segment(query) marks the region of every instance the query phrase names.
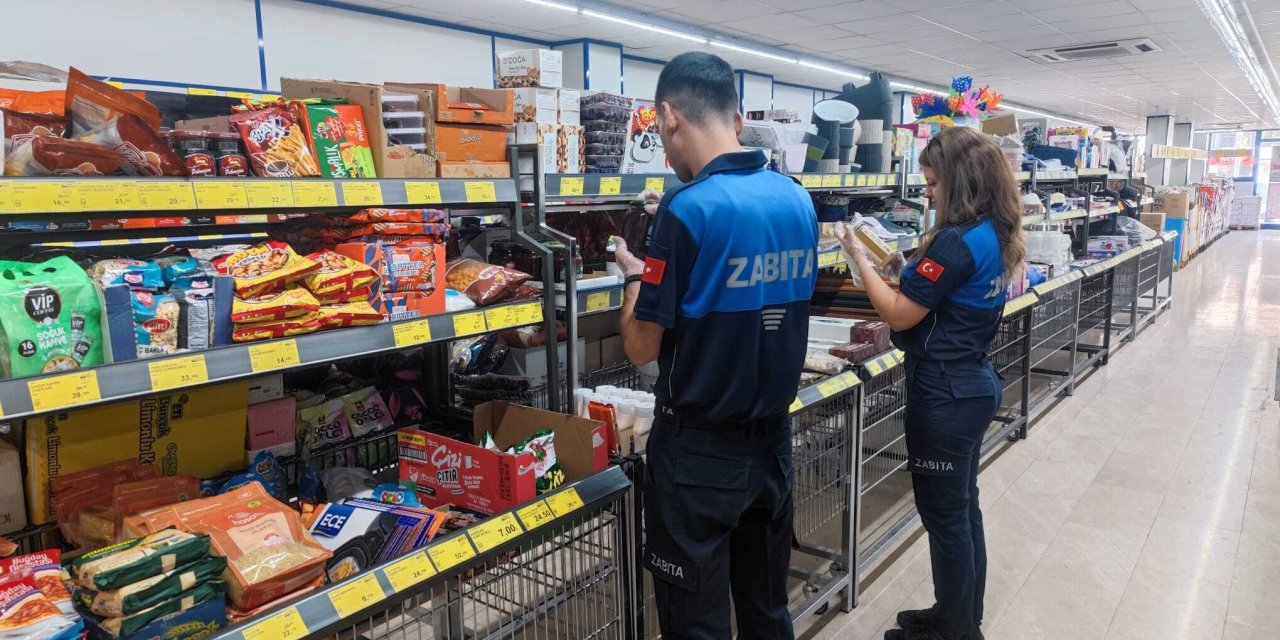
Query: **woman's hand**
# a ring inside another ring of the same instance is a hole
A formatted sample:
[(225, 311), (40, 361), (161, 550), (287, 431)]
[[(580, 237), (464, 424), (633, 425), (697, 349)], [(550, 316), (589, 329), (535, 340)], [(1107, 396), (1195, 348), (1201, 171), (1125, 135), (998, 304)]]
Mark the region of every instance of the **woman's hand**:
[(845, 222), (837, 222), (834, 226), (834, 233), (846, 255), (859, 266), (871, 263), (869, 252), (861, 240), (857, 238), (851, 225)]

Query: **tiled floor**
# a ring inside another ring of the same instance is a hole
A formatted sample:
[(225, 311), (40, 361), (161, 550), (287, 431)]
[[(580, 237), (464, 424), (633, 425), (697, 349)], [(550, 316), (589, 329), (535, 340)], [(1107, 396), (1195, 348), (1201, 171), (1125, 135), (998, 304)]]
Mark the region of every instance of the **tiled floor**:
[[(991, 640), (1216, 640), (1280, 638), (1280, 447), (1280, 406), (1273, 400), (1277, 348), (1280, 344), (1280, 232), (1232, 232), (1175, 275), (1174, 307), (1143, 332), (1032, 427), (1029, 439), (1006, 447), (980, 475), (990, 560), (983, 634)], [(933, 602), (925, 540), (919, 539), (864, 591), (860, 606), (850, 615), (836, 615), (806, 637), (861, 640), (881, 637), (899, 609), (925, 607)]]

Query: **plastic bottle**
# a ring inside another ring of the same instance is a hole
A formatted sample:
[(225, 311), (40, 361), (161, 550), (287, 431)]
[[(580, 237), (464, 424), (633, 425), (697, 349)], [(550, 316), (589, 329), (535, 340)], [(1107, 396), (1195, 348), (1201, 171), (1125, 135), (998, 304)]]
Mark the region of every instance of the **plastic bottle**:
[(632, 429), (636, 443), (635, 447), (637, 451), (645, 451), (647, 448), (647, 440), (653, 424), (655, 407), (654, 403), (650, 402), (646, 402), (635, 405), (635, 411), (633, 425)]

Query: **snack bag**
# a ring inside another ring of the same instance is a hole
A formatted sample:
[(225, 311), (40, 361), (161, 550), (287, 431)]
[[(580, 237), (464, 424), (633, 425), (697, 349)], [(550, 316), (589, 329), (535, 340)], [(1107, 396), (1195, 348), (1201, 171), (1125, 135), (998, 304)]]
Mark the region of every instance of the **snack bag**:
[(322, 308), (327, 307), (341, 306), (354, 302), (368, 302), (373, 294), (373, 290), (369, 287), (363, 287), (352, 289), (344, 289), (331, 293), (317, 295), (316, 298)]
[(394, 423), (390, 411), (375, 387), (370, 386), (347, 394), (341, 397), (348, 426), (352, 435), (358, 438), (373, 432), (394, 428)]
[(175, 353), (178, 347), (178, 323), (181, 309), (175, 297), (168, 294), (154, 294), (148, 291), (132, 290), (130, 294), (134, 315), (136, 353), (139, 358), (146, 358)]
[(89, 277), (101, 287), (124, 285), (137, 289), (158, 290), (166, 285), (161, 267), (156, 263), (126, 258), (112, 258), (95, 262), (86, 271)]
[(0, 88), (0, 108), (25, 113), (61, 115), (65, 115), (65, 90), (29, 91), (5, 88)]
[(346, 143), (346, 131), (333, 104), (321, 98), (290, 101), (290, 106), (295, 116), (300, 123), (312, 150), (317, 158), (321, 176), (333, 178), (355, 177), (348, 171), (341, 149)]
[(318, 312), (313, 312), (298, 317), (281, 320), (272, 320), (254, 323), (238, 324), (233, 328), (232, 336), (233, 342), (244, 342), (301, 335), (314, 332), (324, 327)]
[(444, 224), (448, 222), (444, 211), (436, 209), (397, 209), (371, 208), (362, 210), (350, 216), (350, 222), (365, 224), (387, 222), (418, 223), (429, 223)]
[(341, 149), (343, 161), (351, 177), (360, 178), (376, 178), (376, 168), (362, 109), (359, 105), (345, 104), (336, 104), (336, 108), (338, 117), (346, 131), (346, 142)]
[(381, 323), (384, 317), (366, 301), (359, 300), (343, 304), (323, 306), (319, 307), (318, 314), (324, 329), (371, 325)]
[(0, 108), (0, 132), (3, 136), (3, 151), (6, 156), (14, 151), (15, 147), (28, 144), (36, 137), (43, 136), (58, 138), (62, 138), (69, 127), (69, 121), (61, 115), (26, 113)]
[(220, 272), (235, 278), (236, 294), (242, 298), (252, 298), (284, 289), (286, 285), (320, 269), (319, 264), (295, 252), (288, 244), (273, 240), (254, 245), (219, 258), (213, 261), (214, 267)]
[(542, 494), (561, 486), (566, 480), (565, 474), (558, 462), (554, 444), (554, 432), (548, 428), (532, 434), (520, 443), (510, 448), (507, 452), (516, 455), (527, 452), (531, 452), (535, 456), (534, 469), (537, 493)]
[(301, 129), (292, 113), (285, 106), (273, 105), (262, 108), (243, 111), (230, 115), (230, 122), (240, 133), (256, 175), (263, 177), (285, 178), (315, 176), (320, 175), (320, 169)]
[(268, 294), (250, 299), (235, 298), (232, 303), (231, 320), (239, 324), (294, 318), (314, 313), (320, 308), (319, 304), (310, 292), (300, 287), (291, 287), (278, 294)]
[(65, 614), (75, 615), (70, 592), (63, 583), (60, 563), (61, 551), (57, 549), (49, 549), (35, 553), (0, 559), (0, 582), (19, 577), (23, 574), (29, 575), (43, 594)]
[(313, 406), (298, 410), (299, 434), (303, 443), (304, 451), (313, 451), (324, 446), (344, 441), (350, 438), (351, 434), (342, 399), (334, 398)]
[(232, 492), (253, 482), (259, 482), (269, 494), (279, 499), (287, 499), (287, 485), (284, 471), (273, 454), (268, 451), (260, 451), (254, 458), (251, 465), (243, 472), (233, 476), (219, 489), (218, 494), (224, 494)]
[(482, 306), (498, 302), (508, 297), (522, 284), (531, 279), (528, 274), (498, 265), (493, 265), (466, 258), (455, 258), (447, 263), (446, 283), (449, 288), (463, 292), (476, 304)]
[(40, 263), (0, 261), (0, 377), (18, 377), (69, 370), (103, 364), (102, 334), (100, 326), (101, 308), (96, 291), (85, 272), (68, 257), (62, 256)]
[(84, 623), (66, 616), (38, 587), (32, 576), (16, 577), (10, 580), (0, 579), (0, 636), (8, 640), (74, 640), (82, 635)]
[(310, 254), (306, 257), (320, 265), (319, 269), (305, 278), (304, 282), (308, 290), (318, 295), (331, 294), (344, 290), (364, 288), (368, 287), (378, 279), (378, 274), (370, 267), (353, 259), (330, 250), (325, 250)]
[(65, 110), (71, 117), (72, 137), (78, 137), (96, 129), (124, 115), (136, 115), (145, 127), (154, 132), (158, 131), (162, 123), (162, 117), (159, 109), (142, 98), (122, 89), (92, 78), (72, 66), (69, 71), (65, 99)]
[(100, 145), (113, 149), (126, 159), (135, 173), (144, 176), (188, 176), (190, 172), (187, 165), (160, 136), (156, 129), (150, 127), (137, 115), (123, 114), (90, 131), (75, 136), (77, 141)]

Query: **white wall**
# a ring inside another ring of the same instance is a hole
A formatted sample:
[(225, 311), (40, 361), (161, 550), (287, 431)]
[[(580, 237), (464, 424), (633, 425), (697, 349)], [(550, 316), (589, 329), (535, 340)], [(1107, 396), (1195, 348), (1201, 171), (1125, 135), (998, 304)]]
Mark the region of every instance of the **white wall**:
[(773, 108), (773, 83), (772, 78), (748, 73), (741, 73), (742, 81), (740, 85), (742, 105), (744, 112), (756, 110), (767, 110)]
[(622, 53), (621, 48), (591, 43), (588, 47), (589, 55), (587, 59), (589, 66), (589, 89), (593, 91), (604, 91), (612, 93), (621, 93), (623, 80)]
[(563, 55), (563, 86), (567, 88), (585, 89), (584, 59), (583, 61), (584, 44), (579, 43), (556, 47), (555, 49), (561, 51)]
[(651, 99), (655, 96), (657, 81), (662, 69), (662, 65), (630, 59), (624, 59), (624, 94), (630, 98)]
[(774, 84), (774, 108), (794, 110), (799, 114), (801, 121), (808, 123), (811, 118), (814, 101), (814, 90)]

